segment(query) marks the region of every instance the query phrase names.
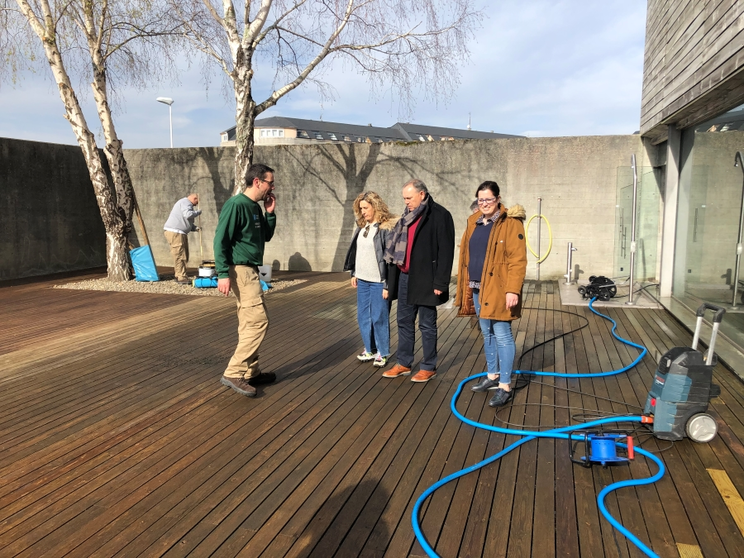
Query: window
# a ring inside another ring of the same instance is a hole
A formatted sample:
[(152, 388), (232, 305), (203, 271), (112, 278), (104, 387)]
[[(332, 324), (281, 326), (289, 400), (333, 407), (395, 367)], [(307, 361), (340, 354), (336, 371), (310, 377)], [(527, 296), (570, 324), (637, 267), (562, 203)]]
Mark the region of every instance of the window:
[(334, 141), (338, 141), (336, 135), (333, 133), (329, 133), (329, 138)]
[(315, 134), (314, 135), (316, 140), (322, 140), (324, 139), (322, 134), (319, 132), (315, 132)]

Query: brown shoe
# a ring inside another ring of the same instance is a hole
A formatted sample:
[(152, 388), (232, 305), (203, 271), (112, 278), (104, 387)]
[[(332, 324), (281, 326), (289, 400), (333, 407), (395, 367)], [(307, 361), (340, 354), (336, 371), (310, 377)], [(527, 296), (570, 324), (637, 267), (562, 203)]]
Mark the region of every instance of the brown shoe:
[(411, 372), (411, 368), (406, 367), (399, 364), (396, 364), (390, 369), (383, 373), (382, 376), (386, 378), (396, 378), (400, 376), (408, 376)]
[(223, 375), (220, 380), (221, 384), (231, 388), (239, 394), (250, 397), (255, 397), (257, 393), (257, 389), (241, 378), (230, 378)]
[(422, 369), (415, 375), (411, 379), (412, 382), (426, 382), (430, 380), (436, 376), (436, 371), (428, 371)]

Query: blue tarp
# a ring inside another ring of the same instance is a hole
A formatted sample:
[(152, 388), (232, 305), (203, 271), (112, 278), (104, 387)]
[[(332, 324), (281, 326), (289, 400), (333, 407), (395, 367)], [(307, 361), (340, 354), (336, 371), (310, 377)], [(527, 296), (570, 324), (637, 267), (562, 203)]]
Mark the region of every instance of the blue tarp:
[(218, 285), (218, 279), (216, 275), (211, 277), (199, 277), (193, 280), (193, 286), (197, 288), (216, 288)]
[[(199, 277), (193, 280), (193, 286), (197, 288), (216, 288), (218, 285), (218, 279), (216, 275), (211, 277)], [(272, 288), (271, 284), (264, 281), (260, 280), (262, 291), (267, 291)]]
[(131, 250), (130, 254), (137, 281), (142, 281), (155, 282), (160, 280), (157, 272), (153, 255), (149, 245), (145, 245)]

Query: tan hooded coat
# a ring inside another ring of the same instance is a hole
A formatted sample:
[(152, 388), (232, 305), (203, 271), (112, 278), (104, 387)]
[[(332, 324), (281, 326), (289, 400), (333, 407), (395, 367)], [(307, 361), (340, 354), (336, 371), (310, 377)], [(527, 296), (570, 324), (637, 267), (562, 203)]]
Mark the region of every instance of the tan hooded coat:
[[(521, 316), (522, 298), (522, 289), (526, 271), (527, 262), (525, 232), (523, 222), (526, 216), (524, 209), (520, 204), (508, 209), (501, 204), (499, 217), (491, 230), (482, 273), (479, 299), (481, 306), (480, 318), (504, 321), (515, 320)], [(472, 292), (468, 285), (469, 281), (468, 271), (470, 239), (481, 214), (477, 213), (470, 216), (460, 246), (457, 286), (455, 305), (461, 307), (457, 316), (468, 316), (475, 315)], [(514, 293), (519, 295), (518, 304), (510, 309), (506, 309), (506, 293)]]

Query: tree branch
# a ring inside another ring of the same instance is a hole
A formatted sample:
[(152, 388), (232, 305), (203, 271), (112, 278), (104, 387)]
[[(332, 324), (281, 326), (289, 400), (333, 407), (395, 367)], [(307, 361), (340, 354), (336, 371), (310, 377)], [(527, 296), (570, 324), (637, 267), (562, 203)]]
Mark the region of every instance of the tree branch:
[(334, 31), (329, 37), (321, 50), (315, 57), (293, 81), (287, 84), (278, 90), (276, 90), (264, 101), (256, 106), (255, 114), (259, 114), (265, 110), (276, 104), (277, 100), (299, 86), (306, 78), (331, 51), (331, 46), (346, 26), (353, 12), (354, 0), (347, 0), (347, 6), (345, 12), (344, 17)]

